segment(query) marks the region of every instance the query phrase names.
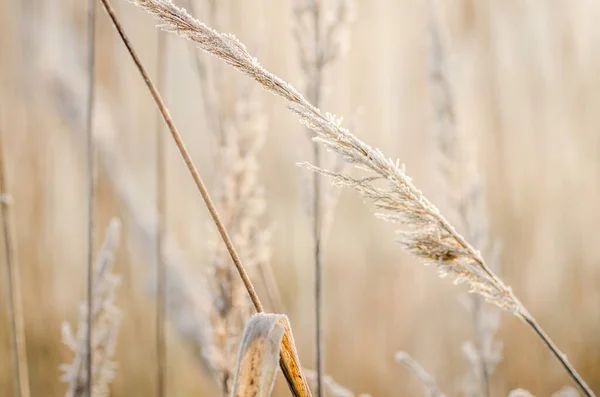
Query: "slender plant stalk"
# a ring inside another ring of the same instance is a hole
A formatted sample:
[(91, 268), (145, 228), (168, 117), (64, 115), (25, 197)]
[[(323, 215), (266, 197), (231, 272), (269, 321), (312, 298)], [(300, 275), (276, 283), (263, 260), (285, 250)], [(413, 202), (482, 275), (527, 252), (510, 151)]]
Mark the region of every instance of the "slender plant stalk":
[(0, 132), (0, 210), (2, 217), (2, 227), (5, 262), (7, 273), (9, 312), (11, 331), (11, 342), (12, 346), (15, 378), (15, 393), (21, 397), (30, 397), (30, 392), (24, 321), (19, 267), (16, 259), (10, 211), (11, 200), (8, 194), (7, 189), (5, 163), (5, 154), (2, 130)]
[[(256, 310), (259, 314), (264, 311), (261, 303), (250, 280), (243, 264), (234, 246), (200, 175), (192, 160), (190, 155), (158, 91), (153, 83), (126, 35), (119, 21), (109, 0), (101, 0), (104, 7), (120, 37), (127, 49), (154, 100), (195, 183), (235, 265)], [(280, 364), (283, 373), (294, 396), (299, 397), (310, 397), (311, 394), (304, 377), (296, 351), (291, 330), (288, 323), (282, 339), (282, 344)]]
[(86, 371), (87, 371), (86, 384), (86, 396), (92, 397), (93, 373), (92, 343), (93, 319), (92, 315), (93, 283), (94, 220), (95, 178), (94, 156), (93, 117), (95, 89), (95, 0), (88, 0), (88, 19), (87, 23), (88, 29), (87, 37), (88, 53), (88, 91), (86, 120), (87, 156), (87, 257), (87, 267), (86, 271), (87, 285), (87, 310)]
[[(162, 28), (180, 35), (194, 42), (202, 49), (222, 59), (231, 66), (258, 82), (269, 91), (288, 100), (295, 106), (290, 108), (300, 117), (302, 122), (317, 134), (316, 139), (334, 152), (370, 173), (369, 177), (357, 179), (338, 173), (334, 173), (304, 164), (308, 168), (334, 178), (338, 184), (351, 186), (370, 199), (381, 209), (389, 211), (383, 218), (392, 221), (403, 222), (410, 229), (401, 233), (401, 243), (405, 249), (429, 263), (435, 264), (442, 275), (451, 275), (456, 282), (468, 282), (473, 292), (479, 293), (490, 302), (520, 318), (534, 329), (552, 351), (569, 374), (587, 396), (595, 395), (556, 346), (547, 342), (537, 329), (532, 317), (510, 289), (489, 267), (479, 252), (461, 236), (439, 211), (412, 182), (399, 162), (386, 157), (380, 150), (374, 149), (341, 126), (341, 120), (329, 114), (325, 115), (308, 101), (291, 85), (265, 69), (234, 36), (220, 33), (190, 16), (184, 9), (177, 7), (169, 0), (132, 0), (164, 23)], [(374, 181), (387, 181), (388, 191), (372, 185)]]
[[(156, 127), (156, 210), (157, 214), (156, 237), (156, 281), (157, 285), (156, 318), (156, 348), (157, 370), (157, 397), (165, 397), (166, 393), (166, 343), (165, 326), (166, 290), (165, 286), (166, 278), (166, 270), (163, 258), (163, 244), (165, 232), (166, 216), (166, 198), (165, 169), (163, 123), (159, 114), (157, 114)], [(159, 31), (157, 37), (157, 88), (162, 89), (164, 85), (166, 69), (166, 51), (167, 41), (164, 33)]]
[(567, 358), (567, 357), (549, 337), (535, 319), (535, 318), (526, 312), (523, 316), (524, 321), (531, 327), (553, 354), (561, 363), (570, 376), (584, 393), (587, 397), (595, 397), (595, 394), (576, 370), (570, 363)]
[[(321, 236), (321, 191), (320, 187), (321, 181), (321, 177), (318, 173), (314, 173), (313, 178), (313, 227), (315, 279), (315, 319), (316, 361), (315, 365), (317, 376), (317, 397), (323, 397), (324, 353), (323, 326), (323, 274)], [(321, 0), (314, 0), (313, 9), (313, 17), (315, 41), (315, 49), (311, 94), (309, 98), (317, 108), (320, 106), (322, 85), (323, 61), (323, 54), (321, 42), (321, 15)], [(320, 145), (316, 142), (313, 142), (313, 161), (316, 167), (321, 167), (321, 162)]]

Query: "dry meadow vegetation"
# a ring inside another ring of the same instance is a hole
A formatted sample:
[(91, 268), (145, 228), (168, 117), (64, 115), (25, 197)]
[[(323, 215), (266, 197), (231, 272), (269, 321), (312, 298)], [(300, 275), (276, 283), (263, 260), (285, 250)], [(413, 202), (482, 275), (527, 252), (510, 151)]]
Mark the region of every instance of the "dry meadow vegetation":
[(600, 249), (597, 226), (600, 221), (600, 110), (600, 29), (596, 28), (600, 7), (594, 1), (518, 1), (212, 0), (7, 0), (0, 3), (0, 197), (2, 250), (0, 293), (0, 396), (297, 396), (425, 395), (430, 396), (591, 396), (600, 391)]

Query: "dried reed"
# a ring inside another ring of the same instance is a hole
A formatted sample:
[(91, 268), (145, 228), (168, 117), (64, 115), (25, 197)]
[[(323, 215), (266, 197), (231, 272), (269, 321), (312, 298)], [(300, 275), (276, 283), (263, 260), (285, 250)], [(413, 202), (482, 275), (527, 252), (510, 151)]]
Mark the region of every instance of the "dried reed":
[[(440, 30), (440, 24), (435, 11), (435, 0), (430, 0), (428, 5), (429, 9), (429, 20), (430, 56), (429, 56), (431, 91), (436, 126), (435, 135), (439, 156), (439, 166), (446, 201), (450, 212), (456, 220), (458, 228), (472, 245), (489, 252), (489, 235), (485, 210), (485, 202), (483, 182), (477, 170), (476, 148), (467, 135), (458, 128), (453, 94), (448, 75), (448, 67)], [(492, 307), (483, 305), (481, 296), (472, 294), (469, 307), (473, 318), (475, 335), (475, 343), (468, 341), (463, 344), (463, 353), (468, 363), (466, 375), (463, 382), (463, 392), (466, 397), (490, 396), (490, 377), (501, 358), (502, 344), (494, 338), (499, 325), (499, 311)], [(498, 272), (498, 257), (492, 253), (492, 259), (489, 263), (491, 271)]]
[(13, 201), (7, 192), (6, 165), (3, 130), (0, 130), (0, 211), (2, 218), (1, 224), (3, 237), (3, 247), (5, 260), (8, 297), (8, 305), (11, 333), (11, 343), (14, 367), (15, 381), (15, 393), (21, 397), (30, 397), (29, 377), (22, 298), (20, 272), (15, 250), (10, 207)]
[[(120, 221), (114, 217), (108, 226), (103, 244), (93, 269), (92, 304), (90, 314), (88, 302), (82, 303), (79, 309), (79, 318), (76, 335), (66, 321), (63, 325), (63, 343), (74, 352), (75, 356), (71, 364), (64, 364), (60, 367), (63, 372), (61, 380), (70, 384), (66, 397), (77, 397), (82, 396), (89, 392), (95, 397), (108, 396), (109, 392), (108, 386), (115, 376), (116, 364), (111, 361), (115, 348), (119, 328), (121, 313), (114, 305), (115, 293), (120, 280), (112, 272), (113, 257), (118, 245), (120, 225)], [(90, 317), (93, 330), (91, 344), (93, 361), (91, 365), (93, 382), (90, 386), (87, 359), (89, 355), (87, 348), (89, 331), (87, 330)]]
[[(164, 120), (189, 171), (221, 236), (254, 305), (257, 312), (263, 312), (263, 308), (245, 269), (221, 218), (199, 174), (165, 105), (161, 97), (124, 32), (109, 1), (102, 0), (103, 5), (122, 41), (128, 51), (162, 115)], [(310, 396), (311, 394), (302, 373), (289, 324), (287, 324), (282, 340), (281, 367), (292, 393), (296, 396)]]
[[(248, 52), (245, 46), (232, 35), (219, 33), (192, 17), (183, 9), (176, 6), (170, 0), (131, 0), (164, 23), (161, 28), (176, 33), (192, 41), (200, 48), (216, 56), (258, 82), (267, 90), (288, 100), (295, 106), (290, 108), (300, 117), (301, 121), (318, 135), (314, 139), (369, 174), (362, 179), (317, 168), (308, 164), (303, 165), (308, 168), (334, 178), (338, 185), (352, 187), (375, 203), (376, 207), (387, 213), (378, 215), (383, 219), (403, 224), (407, 229), (400, 232), (400, 242), (406, 250), (421, 258), (427, 263), (436, 265), (440, 276), (451, 276), (455, 283), (468, 282), (471, 291), (480, 294), (489, 302), (515, 315), (529, 325), (552, 352), (572, 378), (587, 396), (594, 396), (592, 391), (570, 363), (513, 293), (489, 267), (479, 252), (461, 236), (432, 203), (416, 188), (400, 163), (384, 156), (382, 152), (367, 145), (341, 126), (341, 120), (330, 114), (324, 115), (312, 105), (292, 86), (266, 70)], [(383, 182), (387, 188), (378, 187), (376, 182)]]

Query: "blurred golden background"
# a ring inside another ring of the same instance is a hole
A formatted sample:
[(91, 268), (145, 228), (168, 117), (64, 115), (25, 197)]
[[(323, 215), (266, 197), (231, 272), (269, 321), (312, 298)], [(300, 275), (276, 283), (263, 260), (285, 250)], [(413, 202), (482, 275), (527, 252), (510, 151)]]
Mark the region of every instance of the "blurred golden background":
[[(474, 140), (485, 185), (491, 238), (501, 246), (501, 275), (593, 388), (600, 391), (600, 245), (597, 241), (600, 218), (600, 40), (600, 4), (592, 0), (462, 1), (437, 2), (453, 89), (458, 128)], [(86, 186), (83, 117), (86, 89), (85, 1), (7, 0), (0, 2), (0, 129), (4, 138), (8, 186), (12, 202), (17, 258), (20, 266), (32, 395), (60, 396), (67, 388), (60, 380), (59, 364), (70, 362), (73, 354), (61, 342), (62, 321), (74, 322), (85, 291)], [(471, 318), (463, 304), (465, 287), (456, 288), (401, 250), (394, 240), (394, 226), (378, 221), (354, 191), (343, 189), (324, 245), (325, 275), (325, 371), (350, 390), (377, 395), (422, 395), (422, 385), (393, 359), (396, 351), (406, 350), (430, 372), (448, 395), (458, 395), (465, 367), (460, 344), (474, 336)], [(114, 358), (118, 365), (111, 396), (151, 395), (156, 387), (155, 333), (151, 254), (136, 238), (131, 212), (153, 224), (156, 195), (155, 106), (103, 10), (98, 5), (95, 133), (98, 170), (96, 237), (98, 247), (111, 216), (123, 219), (123, 234), (114, 269), (123, 278), (116, 302), (124, 316)], [(322, 109), (355, 120), (354, 134), (405, 164), (415, 183), (437, 204), (441, 199), (428, 72), (428, 1), (358, 0), (347, 40), (349, 50), (325, 71)], [(310, 173), (295, 164), (312, 158), (308, 135), (280, 100), (257, 88), (253, 94), (268, 122), (265, 145), (259, 158), (260, 180), (266, 191), (266, 217), (272, 229), (272, 264), (304, 366), (313, 367), (314, 344), (312, 238), (309, 212)], [(218, 21), (196, 14), (199, 19), (240, 38), (268, 69), (296, 86), (302, 86), (298, 46), (293, 36), (293, 1), (218, 0)], [(190, 43), (169, 34), (164, 97), (204, 178), (214, 185), (215, 139), (207, 130)], [(493, 395), (503, 395), (520, 386), (543, 397), (571, 383), (558, 363), (524, 324), (503, 312), (498, 337), (503, 343), (503, 358), (492, 378)], [(205, 275), (207, 243), (213, 236), (205, 208), (170, 139), (166, 139), (167, 239), (177, 245), (199, 279)], [(214, 395), (218, 390), (170, 322), (167, 327), (167, 387), (169, 396)], [(151, 73), (156, 73), (156, 21), (126, 1), (113, 1), (127, 31)], [(3, 268), (0, 296), (0, 396), (13, 395), (13, 383), (6, 278)], [(230, 109), (248, 80), (224, 66), (218, 88)], [(288, 393), (280, 379), (275, 395)]]

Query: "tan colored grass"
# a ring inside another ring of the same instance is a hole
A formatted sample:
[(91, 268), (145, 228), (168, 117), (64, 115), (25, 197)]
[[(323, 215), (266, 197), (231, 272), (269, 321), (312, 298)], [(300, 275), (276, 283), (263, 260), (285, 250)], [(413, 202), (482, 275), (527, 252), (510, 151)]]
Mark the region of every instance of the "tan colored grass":
[(400, 233), (400, 242), (405, 249), (429, 263), (436, 266), (440, 275), (453, 277), (455, 283), (467, 282), (472, 292), (482, 295), (486, 300), (515, 315), (529, 325), (542, 340), (585, 394), (589, 396), (595, 395), (564, 355), (545, 333), (507, 285), (491, 270), (482, 256), (446, 219), (412, 182), (399, 161), (386, 157), (382, 152), (367, 145), (341, 126), (341, 120), (329, 114), (323, 114), (311, 104), (292, 86), (262, 67), (254, 57), (250, 55), (245, 46), (232, 35), (220, 33), (193, 18), (183, 9), (166, 0), (133, 0), (135, 4), (145, 9), (164, 23), (163, 29), (174, 32), (192, 41), (199, 47), (216, 56), (258, 82), (270, 92), (286, 99), (292, 103), (292, 109), (300, 118), (302, 122), (317, 134), (316, 140), (332, 151), (336, 153), (366, 172), (366, 177), (357, 178), (316, 168), (307, 164), (306, 167), (334, 178), (337, 184), (352, 187), (374, 203), (376, 207), (385, 212), (381, 217), (389, 221), (401, 223), (405, 228)]
[[(217, 210), (199, 173), (173, 121), (165, 104), (124, 31), (118, 19), (112, 6), (108, 0), (102, 0), (103, 5), (128, 52), (137, 68), (156, 104), (181, 155), (212, 218), (240, 276), (257, 312), (263, 312), (263, 306), (254, 289), (252, 283), (222, 219)], [(303, 376), (301, 367), (291, 332), (291, 328), (287, 321), (283, 337), (280, 365), (293, 395), (302, 397), (311, 396), (310, 390)]]

